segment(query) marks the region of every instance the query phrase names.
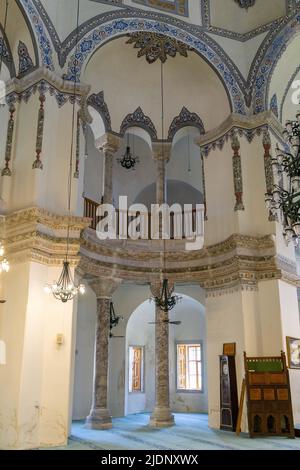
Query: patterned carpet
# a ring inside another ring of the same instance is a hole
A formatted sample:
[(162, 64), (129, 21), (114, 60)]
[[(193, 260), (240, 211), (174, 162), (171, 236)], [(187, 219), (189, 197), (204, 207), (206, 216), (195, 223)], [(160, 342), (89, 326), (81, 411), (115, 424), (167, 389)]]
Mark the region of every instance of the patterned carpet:
[(148, 427), (149, 415), (145, 414), (137, 414), (113, 420), (113, 429), (105, 431), (97, 431), (85, 429), (84, 422), (73, 422), (72, 433), (67, 447), (62, 447), (56, 450), (300, 450), (300, 439), (276, 438), (260, 438), (250, 439), (245, 433), (238, 437), (233, 433), (219, 430), (213, 430), (208, 427), (208, 417), (204, 414), (175, 414), (176, 426), (166, 429), (152, 429)]

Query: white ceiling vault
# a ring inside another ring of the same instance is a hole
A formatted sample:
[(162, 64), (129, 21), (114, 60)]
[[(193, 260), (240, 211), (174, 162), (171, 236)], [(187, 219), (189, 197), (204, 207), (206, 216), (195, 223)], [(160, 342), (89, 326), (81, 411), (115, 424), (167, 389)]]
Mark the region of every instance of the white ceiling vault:
[[(64, 75), (70, 80), (79, 79), (96, 50), (108, 41), (135, 31), (149, 31), (162, 33), (181, 40), (193, 48), (212, 67), (222, 80), (229, 94), (233, 111), (242, 114), (250, 112), (257, 113), (269, 108), (269, 82), (277, 63), (284, 51), (285, 46), (300, 29), (299, 0), (80, 0), (80, 28), (76, 33), (76, 0), (13, 0), (21, 9), (31, 30), (31, 35), (39, 52), (39, 63)], [(80, 42), (74, 55), (77, 36)]]

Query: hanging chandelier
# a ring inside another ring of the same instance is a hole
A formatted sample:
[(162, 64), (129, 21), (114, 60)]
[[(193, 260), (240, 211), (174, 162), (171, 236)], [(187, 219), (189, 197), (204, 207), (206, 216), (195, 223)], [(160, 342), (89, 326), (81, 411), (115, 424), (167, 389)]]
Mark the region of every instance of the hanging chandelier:
[(10, 266), (8, 260), (4, 257), (5, 253), (4, 247), (2, 243), (0, 243), (0, 273), (4, 272), (8, 272), (10, 268)]
[(134, 169), (135, 165), (139, 162), (139, 158), (135, 156), (134, 155), (131, 150), (131, 148), (129, 144), (129, 134), (127, 134), (127, 145), (126, 150), (122, 158), (118, 160), (122, 167), (128, 170), (133, 169)]
[[(52, 284), (48, 284), (43, 288), (47, 294), (53, 294), (54, 298), (64, 303), (75, 298), (79, 294), (85, 294), (85, 288), (84, 284), (75, 285), (70, 267), (70, 263), (68, 259), (69, 255), (70, 233), (70, 223), (68, 220), (67, 235), (67, 247), (66, 254), (61, 274), (58, 280), (53, 282)], [(72, 121), (71, 143), (70, 154), (69, 170), (68, 183), (68, 216), (70, 221), (71, 213), (71, 204), (72, 186), (73, 164), (74, 139), (75, 119), (76, 95), (76, 87), (77, 81), (75, 77), (74, 80), (73, 97), (72, 104), (73, 102)], [(80, 0), (78, 0), (77, 7), (77, 26), (76, 49), (78, 44), (79, 20)]]
[[(169, 282), (165, 275), (166, 271), (165, 260), (165, 240), (163, 240), (163, 259), (162, 282), (162, 287), (161, 292), (158, 297), (155, 292), (152, 292), (153, 296), (152, 300), (154, 301), (156, 306), (166, 313), (166, 314), (173, 309), (180, 299), (180, 297), (173, 294), (175, 288), (169, 286)], [(161, 62), (161, 94), (162, 114), (161, 112), (162, 120), (162, 157), (164, 154), (164, 146), (163, 142), (164, 134), (164, 89), (163, 66), (163, 62)]]
[(162, 289), (159, 297), (154, 295), (153, 300), (154, 301), (156, 306), (166, 313), (172, 310), (181, 298), (177, 295), (173, 295), (174, 289), (174, 287), (169, 287), (169, 284), (168, 279), (164, 278), (162, 284)]
[(110, 302), (110, 337), (113, 337), (112, 330), (114, 328), (119, 324), (119, 322), (124, 320), (124, 319), (121, 315), (117, 315), (115, 312), (113, 302)]
[(267, 207), (272, 213), (282, 220), (283, 228), (283, 235), (287, 245), (292, 241), (296, 247), (298, 245), (300, 236), (300, 111), (296, 116), (296, 121), (288, 121), (283, 136), (286, 143), (284, 150), (280, 149), (277, 144), (276, 155), (272, 160), (272, 165), (275, 181), (273, 192), (265, 194), (265, 199)]
[(45, 292), (49, 294), (52, 293), (54, 297), (64, 303), (68, 302), (68, 301), (73, 299), (79, 294), (85, 294), (85, 285), (83, 284), (75, 285), (70, 268), (70, 264), (69, 261), (64, 261), (63, 266), (62, 272), (57, 282), (53, 282), (53, 284), (45, 286)]

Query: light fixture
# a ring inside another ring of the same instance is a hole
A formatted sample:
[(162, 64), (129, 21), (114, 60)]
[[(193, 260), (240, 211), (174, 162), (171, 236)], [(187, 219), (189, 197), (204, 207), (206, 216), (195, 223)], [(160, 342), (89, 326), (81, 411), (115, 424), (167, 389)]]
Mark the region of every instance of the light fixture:
[(0, 273), (4, 272), (8, 272), (10, 268), (10, 266), (8, 260), (4, 257), (5, 253), (4, 247), (2, 243), (0, 243)]
[(300, 236), (300, 112), (298, 112), (295, 121), (287, 121), (286, 128), (283, 134), (286, 145), (283, 151), (277, 146), (275, 155), (272, 159), (272, 165), (275, 181), (274, 187), (272, 193), (266, 193), (265, 198), (267, 207), (272, 214), (280, 216), (283, 224), (283, 235), (287, 245), (292, 241), (296, 247), (298, 245)]
[[(3, 60), (7, 51), (5, 41), (7, 24), (8, 14), (8, 0), (6, 0), (5, 7), (4, 20), (2, 34), (2, 42), (0, 36), (0, 76), (1, 78)], [(4, 107), (6, 105), (5, 100), (5, 82), (0, 79), (0, 107)]]
[(139, 162), (139, 158), (134, 155), (131, 150), (131, 148), (129, 142), (129, 135), (127, 132), (127, 143), (126, 150), (122, 158), (118, 160), (122, 167), (128, 170), (133, 169), (134, 169), (135, 165)]
[[(44, 291), (49, 294), (52, 293), (54, 297), (64, 303), (75, 298), (79, 294), (85, 294), (85, 287), (83, 284), (75, 285), (70, 268), (70, 263), (68, 259), (69, 255), (70, 233), (70, 227), (71, 207), (72, 177), (73, 173), (72, 169), (73, 165), (74, 134), (75, 124), (76, 91), (77, 79), (74, 77), (73, 99), (72, 128), (69, 171), (68, 182), (68, 212), (67, 243), (67, 247), (66, 254), (61, 274), (58, 280), (45, 286)], [(77, 25), (76, 48), (78, 43), (80, 0), (78, 0), (77, 9)]]
[(115, 312), (113, 303), (111, 300), (110, 305), (110, 337), (113, 337), (112, 330), (115, 327), (119, 324), (119, 322), (124, 320), (124, 319), (121, 315), (117, 315)]
[[(165, 258), (165, 238), (163, 241), (163, 269), (161, 275), (162, 288), (161, 292), (158, 297), (156, 292), (152, 292), (153, 296), (152, 300), (154, 301), (156, 306), (166, 313), (167, 317), (168, 312), (173, 309), (180, 299), (180, 297), (173, 294), (174, 290), (174, 287), (169, 287), (169, 282), (165, 274), (166, 273)], [(162, 158), (164, 158), (164, 140), (163, 142), (164, 134), (164, 91), (163, 62), (161, 62), (161, 97), (162, 111), (161, 115), (162, 117)]]

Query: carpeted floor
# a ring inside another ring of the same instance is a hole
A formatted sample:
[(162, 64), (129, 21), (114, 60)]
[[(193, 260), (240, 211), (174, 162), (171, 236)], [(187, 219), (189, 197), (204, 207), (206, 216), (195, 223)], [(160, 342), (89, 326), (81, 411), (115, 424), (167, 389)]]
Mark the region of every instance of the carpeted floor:
[(234, 433), (217, 430), (213, 430), (208, 427), (208, 417), (204, 414), (175, 414), (176, 426), (166, 429), (152, 429), (148, 427), (149, 415), (145, 414), (137, 414), (113, 420), (113, 429), (105, 431), (98, 431), (85, 429), (84, 422), (73, 422), (72, 433), (67, 447), (62, 447), (56, 450), (260, 450), (300, 450), (300, 439), (291, 439), (278, 437), (270, 438), (260, 438), (250, 439), (247, 434), (242, 434), (238, 438)]

